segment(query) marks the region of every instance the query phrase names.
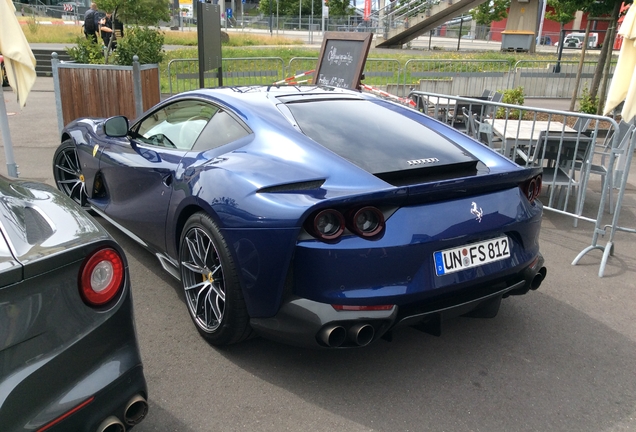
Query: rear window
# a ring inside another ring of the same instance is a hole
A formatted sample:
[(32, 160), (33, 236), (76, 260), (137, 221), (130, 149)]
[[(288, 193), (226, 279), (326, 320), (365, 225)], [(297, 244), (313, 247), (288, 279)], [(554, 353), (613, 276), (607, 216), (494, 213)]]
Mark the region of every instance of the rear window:
[(414, 168), (423, 168), (423, 164), (412, 161), (433, 161), (427, 166), (434, 167), (476, 160), (461, 148), (435, 131), (403, 115), (367, 100), (317, 100), (286, 104), (301, 130), (315, 141), (372, 174), (392, 172)]

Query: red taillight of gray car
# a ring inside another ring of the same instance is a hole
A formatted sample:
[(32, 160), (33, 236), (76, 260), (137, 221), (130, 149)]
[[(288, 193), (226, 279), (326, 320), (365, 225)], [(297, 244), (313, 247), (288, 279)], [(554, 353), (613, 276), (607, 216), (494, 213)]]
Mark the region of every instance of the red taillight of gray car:
[(80, 294), (83, 300), (88, 306), (95, 307), (103, 307), (118, 297), (123, 287), (125, 270), (123, 260), (119, 253), (113, 249), (109, 248), (105, 248), (97, 251), (87, 258), (84, 263), (80, 272), (79, 283), (79, 288)]

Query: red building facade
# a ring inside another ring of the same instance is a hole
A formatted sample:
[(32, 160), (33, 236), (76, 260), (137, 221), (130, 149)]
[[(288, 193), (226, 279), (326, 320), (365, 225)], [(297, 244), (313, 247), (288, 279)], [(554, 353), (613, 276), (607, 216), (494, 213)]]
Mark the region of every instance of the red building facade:
[[(559, 23), (551, 20), (545, 19), (543, 23), (542, 36), (549, 37), (551, 44), (558, 42), (561, 28)], [(507, 19), (491, 23), (490, 40), (498, 41), (502, 40), (501, 32), (506, 29)], [(599, 43), (603, 42), (609, 23), (606, 21), (593, 21), (591, 27), (591, 32), (597, 32), (599, 36)], [(572, 32), (584, 32), (587, 24), (588, 16), (587, 14), (583, 14), (580, 25), (575, 28), (574, 25), (576, 21), (572, 21), (564, 26), (564, 30), (566, 30), (566, 34)], [(552, 9), (548, 6), (546, 12)]]

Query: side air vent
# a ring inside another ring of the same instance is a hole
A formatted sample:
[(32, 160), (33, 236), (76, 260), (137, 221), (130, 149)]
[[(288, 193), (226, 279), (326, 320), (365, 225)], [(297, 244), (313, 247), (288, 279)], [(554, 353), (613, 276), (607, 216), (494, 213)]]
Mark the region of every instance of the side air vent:
[(324, 179), (320, 180), (303, 182), (291, 183), (263, 188), (258, 190), (258, 193), (290, 193), (294, 192), (319, 189), (323, 185), (325, 181)]
[(32, 245), (40, 243), (50, 237), (55, 232), (51, 222), (41, 214), (39, 210), (29, 207), (25, 207), (24, 216), (24, 220), (26, 231), (27, 242)]

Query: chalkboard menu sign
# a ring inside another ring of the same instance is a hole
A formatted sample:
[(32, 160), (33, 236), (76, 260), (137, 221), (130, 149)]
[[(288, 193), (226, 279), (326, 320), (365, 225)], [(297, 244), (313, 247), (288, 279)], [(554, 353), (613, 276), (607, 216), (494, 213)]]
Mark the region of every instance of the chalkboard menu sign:
[(351, 89), (359, 89), (366, 60), (370, 47), (373, 33), (325, 32), (316, 70), (313, 80), (314, 84)]

